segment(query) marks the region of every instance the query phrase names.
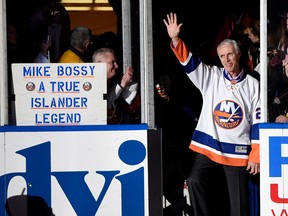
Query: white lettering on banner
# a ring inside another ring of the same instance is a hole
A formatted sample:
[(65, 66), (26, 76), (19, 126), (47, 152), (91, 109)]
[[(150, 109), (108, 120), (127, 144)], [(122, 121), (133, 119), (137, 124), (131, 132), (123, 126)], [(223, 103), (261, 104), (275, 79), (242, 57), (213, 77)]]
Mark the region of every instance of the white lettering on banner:
[(32, 96), (31, 101), (31, 109), (53, 109), (58, 108), (56, 109), (66, 108), (70, 108), (81, 109), (86, 108), (88, 107), (87, 102), (88, 104), (88, 99), (85, 97), (72, 97), (74, 98), (69, 97), (55, 98), (54, 97), (50, 99), (42, 97), (37, 97), (33, 98)]
[(42, 116), (38, 114), (35, 114), (35, 123), (36, 125), (41, 124), (79, 124), (81, 121), (81, 117), (80, 113), (46, 113), (42, 114)]

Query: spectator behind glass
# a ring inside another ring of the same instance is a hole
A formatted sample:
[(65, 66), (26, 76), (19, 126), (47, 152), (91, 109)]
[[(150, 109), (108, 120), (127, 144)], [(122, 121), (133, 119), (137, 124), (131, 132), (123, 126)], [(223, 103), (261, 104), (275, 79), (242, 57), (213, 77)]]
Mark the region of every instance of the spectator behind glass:
[(128, 122), (124, 121), (127, 119), (124, 112), (123, 108), (120, 104), (125, 103), (126, 107), (131, 109), (132, 112), (136, 112), (139, 107), (139, 100), (137, 96), (137, 91), (138, 83), (133, 83), (133, 74), (134, 72), (132, 67), (127, 67), (126, 70), (119, 83), (112, 78), (116, 78), (116, 72), (119, 67), (117, 63), (116, 55), (113, 49), (107, 48), (100, 48), (93, 53), (92, 60), (95, 63), (106, 63), (107, 67), (107, 91), (108, 95), (107, 98), (108, 120), (108, 124), (125, 123), (131, 123), (128, 118)]
[[(43, 40), (44, 42), (49, 34), (52, 42), (49, 52), (50, 62), (58, 62), (60, 57), (63, 52), (67, 50), (70, 43), (69, 40), (69, 36), (71, 32), (70, 27), (70, 18), (68, 13), (63, 5), (62, 5), (60, 0), (48, 0), (43, 1), (39, 1), (37, 5), (32, 11), (30, 18), (30, 33), (29, 38), (32, 43), (30, 49), (32, 53), (33, 59), (37, 56), (43, 47)], [(44, 58), (39, 60), (45, 60)]]
[[(184, 70), (191, 81), (201, 92), (203, 100), (202, 110), (190, 144), (190, 149), (196, 153), (192, 169), (188, 177), (187, 181), (191, 205), (195, 215), (200, 216), (215, 215), (246, 216), (250, 216), (249, 199), (249, 174), (255, 175), (259, 173), (260, 169), (259, 140), (257, 126), (260, 121), (260, 86), (259, 81), (251, 76), (245, 71), (241, 67), (240, 63), (241, 51), (239, 46), (235, 40), (227, 39), (223, 40), (217, 47), (217, 53), (221, 62), (222, 67), (206, 65), (200, 58), (191, 52), (179, 36), (182, 23), (177, 24), (177, 14), (169, 13), (164, 21), (171, 41), (170, 47), (179, 61), (182, 65)], [(221, 202), (219, 202), (219, 194), (221, 194)]]
[(7, 25), (7, 39), (8, 57), (9, 63), (17, 63), (21, 62), (21, 56), (18, 50), (17, 44), (17, 40), (18, 36), (17, 31), (15, 25), (10, 23), (10, 24)]
[(34, 60), (34, 63), (49, 63), (51, 62), (50, 57), (50, 50), (49, 50), (52, 44), (51, 37), (49, 34), (46, 39), (47, 40), (43, 40), (41, 44), (41, 48), (40, 51)]
[[(288, 123), (288, 111), (286, 108), (286, 113), (282, 114), (281, 113), (278, 117), (277, 115), (275, 122), (280, 123)], [(287, 78), (288, 78), (288, 60), (283, 60), (283, 69)]]
[[(268, 33), (267, 37), (268, 55), (267, 67), (268, 89), (268, 106), (269, 122), (274, 122), (278, 115), (283, 114), (287, 106), (284, 103), (287, 98), (286, 94), (287, 88), (287, 80), (283, 72), (282, 61), (285, 57), (285, 53), (282, 49), (282, 45), (281, 36), (282, 34), (281, 23), (275, 23), (268, 21)], [(252, 44), (250, 48), (250, 58), (254, 66), (257, 64), (257, 66), (253, 69), (259, 73), (261, 68), (259, 60), (260, 50), (259, 52), (260, 42), (260, 21), (254, 18), (244, 31), (248, 36)]]
[(14, 24), (8, 22), (7, 27), (7, 57), (8, 71), (7, 69), (8, 75), (8, 124), (11, 125), (15, 125), (16, 123), (15, 108), (15, 97), (13, 89), (12, 70), (12, 64), (15, 63), (21, 63), (22, 61), (22, 56), (19, 50), (17, 40), (18, 42), (18, 36), (16, 28)]
[[(275, 66), (279, 71), (279, 77), (280, 75), (280, 71), (284, 70), (283, 71), (281, 79), (279, 79), (281, 82), (283, 91), (279, 94), (278, 99), (278, 106), (282, 105), (281, 106), (281, 108), (276, 114), (275, 112), (276, 119), (275, 117), (275, 122), (283, 123), (287, 123), (288, 121), (287, 116), (288, 118), (288, 96), (287, 92), (288, 80), (288, 52), (288, 31), (287, 27), (288, 23), (287, 16), (287, 9), (282, 13), (284, 14), (280, 14), (281, 22), (281, 23), (281, 34), (279, 30), (273, 32), (276, 32), (277, 38), (279, 43), (278, 47), (282, 50), (283, 50), (283, 56), (279, 59), (280, 58), (273, 60), (275, 61), (271, 61), (270, 65), (274, 62), (279, 64), (275, 64)], [(275, 56), (279, 56), (279, 52), (277, 49), (277, 52)], [(268, 39), (268, 41), (272, 39), (271, 35)], [(281, 35), (281, 39), (279, 40), (280, 36), (278, 35)], [(268, 37), (269, 36), (269, 31), (268, 33)], [(285, 59), (282, 61), (280, 60)]]
[(70, 45), (67, 51), (64, 52), (60, 58), (59, 63), (78, 63), (91, 62), (91, 61), (86, 54), (87, 49), (90, 44), (91, 36), (91, 30), (86, 27), (80, 26), (73, 29), (70, 36)]
[(260, 53), (259, 49), (260, 43), (260, 21), (258, 20), (252, 20), (251, 24), (244, 29), (244, 33), (248, 35), (248, 37), (252, 43), (252, 44), (249, 48), (248, 52), (251, 68), (251, 69), (260, 73)]

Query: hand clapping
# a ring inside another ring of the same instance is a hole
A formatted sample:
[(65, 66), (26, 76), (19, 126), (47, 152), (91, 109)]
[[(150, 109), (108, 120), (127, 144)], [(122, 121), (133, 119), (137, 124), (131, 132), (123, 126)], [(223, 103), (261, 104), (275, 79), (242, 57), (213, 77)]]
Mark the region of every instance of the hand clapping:
[(127, 67), (126, 71), (121, 80), (121, 87), (124, 88), (128, 86), (132, 81), (133, 76), (133, 72), (134, 72), (132, 67)]

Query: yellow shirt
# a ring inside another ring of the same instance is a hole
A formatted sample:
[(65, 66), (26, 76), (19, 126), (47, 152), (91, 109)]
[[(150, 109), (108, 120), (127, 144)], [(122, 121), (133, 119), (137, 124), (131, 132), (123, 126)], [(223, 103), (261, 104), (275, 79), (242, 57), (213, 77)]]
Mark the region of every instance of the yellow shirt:
[(70, 50), (68, 50), (64, 52), (59, 61), (59, 63), (84, 63), (80, 57)]

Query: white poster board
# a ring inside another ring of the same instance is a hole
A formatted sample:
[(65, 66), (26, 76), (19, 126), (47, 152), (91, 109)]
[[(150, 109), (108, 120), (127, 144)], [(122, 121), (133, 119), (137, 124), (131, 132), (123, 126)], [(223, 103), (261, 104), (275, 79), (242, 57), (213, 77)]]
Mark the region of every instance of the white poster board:
[[(139, 125), (121, 125), (69, 126), (65, 127), (59, 126), (40, 127), (36, 126), (12, 126), (0, 127), (0, 153), (1, 157), (0, 174), (0, 215), (5, 216), (5, 203), (12, 198), (27, 195), (44, 199), (47, 205), (52, 208), (54, 215), (61, 216), (90, 216), (94, 215), (101, 216), (115, 215), (132, 216), (149, 216), (148, 200), (148, 171), (147, 124)], [(15, 202), (10, 204), (13, 211), (21, 210), (24, 216), (23, 208), (26, 206)], [(39, 213), (34, 215), (46, 215)]]
[(16, 99), (15, 103), (16, 111), (16, 125), (35, 125), (39, 126), (52, 125), (82, 125), (107, 124), (107, 101), (103, 99), (107, 91), (106, 64), (102, 63), (79, 63), (63, 64), (53, 63), (49, 64), (39, 63), (30, 63), (28, 64), (12, 64), (13, 87)]

